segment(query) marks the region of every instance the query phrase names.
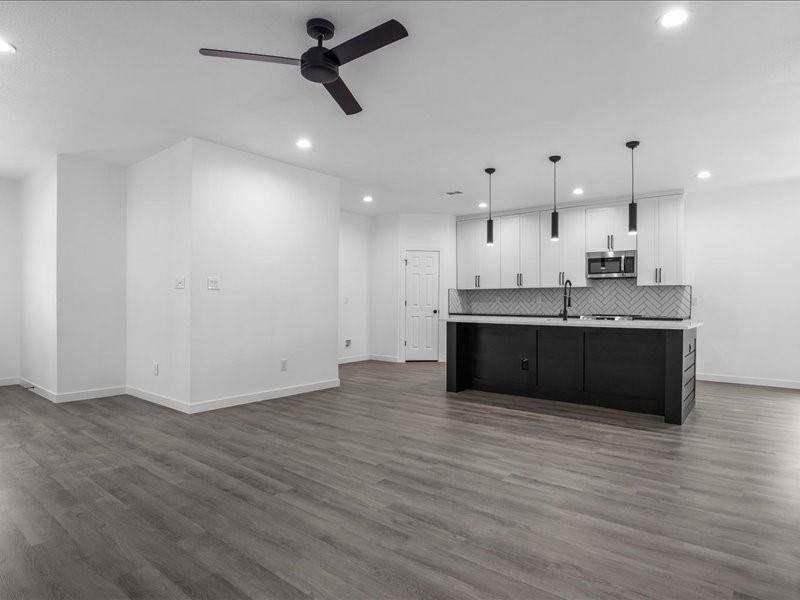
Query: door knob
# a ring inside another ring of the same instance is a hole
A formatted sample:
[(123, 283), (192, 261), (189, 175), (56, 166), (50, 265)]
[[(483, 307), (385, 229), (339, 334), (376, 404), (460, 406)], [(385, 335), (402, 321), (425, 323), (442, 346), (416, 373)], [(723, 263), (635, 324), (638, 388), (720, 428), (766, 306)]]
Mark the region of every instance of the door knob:
[(438, 310), (436, 309), (434, 309), (433, 312), (433, 314), (438, 314)]

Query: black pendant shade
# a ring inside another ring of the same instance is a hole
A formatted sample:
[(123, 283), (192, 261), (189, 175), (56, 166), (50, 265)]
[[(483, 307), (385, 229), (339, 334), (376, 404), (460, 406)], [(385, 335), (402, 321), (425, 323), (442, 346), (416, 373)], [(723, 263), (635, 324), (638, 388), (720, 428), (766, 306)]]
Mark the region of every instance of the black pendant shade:
[(559, 241), (559, 227), (557, 207), (556, 203), (557, 185), (556, 165), (561, 158), (559, 155), (553, 155), (547, 158), (553, 163), (553, 198), (554, 206), (553, 211), (551, 214), (551, 241)]
[(497, 169), (489, 167), (484, 170), (489, 176), (489, 218), (487, 221), (487, 240), (486, 242), (487, 246), (493, 246), (493, 231), (492, 208), (492, 175)]
[(629, 204), (629, 235), (636, 235), (638, 231), (637, 226), (637, 206), (634, 195), (634, 150), (639, 146), (640, 142), (635, 140), (631, 140), (626, 143), (626, 147), (631, 150), (631, 200)]

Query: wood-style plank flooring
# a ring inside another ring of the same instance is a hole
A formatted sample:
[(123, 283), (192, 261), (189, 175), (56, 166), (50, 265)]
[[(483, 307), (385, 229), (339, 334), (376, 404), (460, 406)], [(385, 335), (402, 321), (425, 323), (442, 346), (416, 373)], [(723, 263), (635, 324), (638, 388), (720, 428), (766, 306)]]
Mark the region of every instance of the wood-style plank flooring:
[(700, 383), (695, 411), (684, 426), (667, 425), (658, 417), (474, 392), (444, 393), (444, 365), (367, 363), (343, 366), (341, 388), (189, 416), (127, 396), (55, 405), (19, 387), (0, 388), (0, 599), (267, 599), (335, 598), (344, 600), (413, 599), (800, 599), (800, 392)]

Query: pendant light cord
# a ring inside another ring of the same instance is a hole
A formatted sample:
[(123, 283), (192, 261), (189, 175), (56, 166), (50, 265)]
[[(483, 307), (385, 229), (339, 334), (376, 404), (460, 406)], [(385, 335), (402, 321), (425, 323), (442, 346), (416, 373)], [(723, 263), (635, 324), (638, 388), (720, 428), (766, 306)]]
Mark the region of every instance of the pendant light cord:
[(553, 189), (554, 211), (555, 213), (557, 209), (556, 204), (556, 195), (557, 183), (556, 174), (557, 162), (553, 162), (554, 170), (553, 178), (554, 182)]
[(631, 151), (631, 203), (635, 203), (634, 194), (634, 149), (632, 146)]
[(492, 216), (492, 173), (489, 173), (489, 220), (491, 220)]

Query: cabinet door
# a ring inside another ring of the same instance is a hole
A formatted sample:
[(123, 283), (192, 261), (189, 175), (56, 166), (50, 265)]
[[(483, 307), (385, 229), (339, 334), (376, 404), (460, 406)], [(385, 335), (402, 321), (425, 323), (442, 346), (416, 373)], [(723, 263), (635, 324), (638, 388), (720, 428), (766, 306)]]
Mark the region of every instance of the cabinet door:
[(457, 287), (460, 289), (474, 289), (476, 286), (476, 278), (478, 274), (478, 238), (477, 240), (478, 227), (481, 221), (457, 221)]
[(579, 287), (586, 286), (586, 249), (585, 245), (586, 233), (586, 210), (582, 208), (571, 208), (560, 212), (560, 231), (561, 257), (561, 269), (564, 273), (564, 278), (570, 280), (573, 286)]
[(615, 207), (599, 207), (586, 209), (586, 252), (606, 251), (611, 250), (610, 236), (613, 228), (613, 214)]
[(514, 215), (500, 218), (495, 221), (495, 227), (499, 235), (500, 273), (500, 288), (518, 288), (518, 276), (521, 271), (520, 266), (520, 216)]
[(493, 235), (493, 243), (490, 247), (486, 242), (487, 220), (480, 220), (477, 233), (479, 287), (483, 289), (496, 289), (500, 287), (500, 248), (502, 241), (502, 232), (495, 221)]
[(658, 199), (653, 198), (639, 200), (637, 211), (637, 236), (632, 236), (637, 238), (637, 285), (657, 285), (657, 270), (659, 266), (659, 208)]
[(540, 284), (540, 212), (524, 214), (520, 216), (520, 272), (522, 277), (521, 282), (523, 287), (538, 287)]
[[(636, 250), (637, 244), (636, 235), (629, 234), (628, 211), (628, 204), (609, 206), (608, 220), (609, 228), (609, 233), (612, 237), (612, 250), (617, 251), (621, 251)], [(637, 229), (638, 227), (638, 213), (637, 215)]]
[[(551, 212), (548, 211), (540, 213), (540, 285), (543, 287), (559, 287), (561, 284), (560, 280), (561, 266), (561, 250), (562, 238), (557, 241), (551, 241)], [(563, 219), (563, 212), (559, 212), (559, 220)]]
[(660, 269), (659, 276), (659, 283), (663, 285), (682, 285), (684, 281), (683, 256), (684, 205), (682, 197), (670, 197), (659, 200), (659, 265)]

